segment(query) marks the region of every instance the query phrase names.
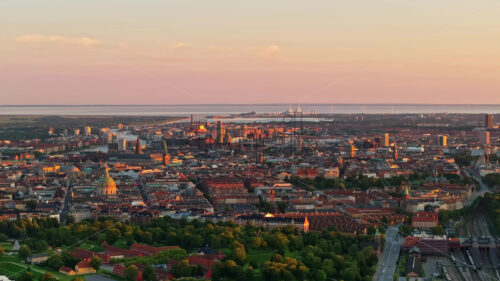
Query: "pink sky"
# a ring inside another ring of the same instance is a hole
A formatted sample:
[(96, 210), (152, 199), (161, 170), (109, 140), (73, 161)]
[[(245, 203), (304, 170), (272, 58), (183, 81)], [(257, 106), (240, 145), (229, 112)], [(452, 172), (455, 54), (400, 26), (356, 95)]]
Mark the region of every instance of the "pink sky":
[(340, 1), (232, 1), (228, 0), (206, 1), (183, 0), (171, 1), (70, 1), (56, 0), (48, 2), (7, 0), (0, 3), (0, 104), (160, 104), (215, 103), (471, 103), (500, 104), (500, 18), (500, 4), (493, 0), (400, 1), (396, 0)]

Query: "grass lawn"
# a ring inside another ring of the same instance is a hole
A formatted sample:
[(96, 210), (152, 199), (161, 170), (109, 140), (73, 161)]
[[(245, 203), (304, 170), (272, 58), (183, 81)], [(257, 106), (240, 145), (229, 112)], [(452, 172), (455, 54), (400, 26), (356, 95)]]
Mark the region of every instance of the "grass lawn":
[(79, 248), (80, 248), (93, 251), (96, 252), (101, 252), (105, 250), (100, 246), (95, 243), (89, 242), (85, 242), (81, 244), (80, 243)]
[(25, 268), (20, 266), (13, 264), (9, 262), (5, 262), (1, 261), (0, 264), (0, 274), (8, 276), (14, 274), (19, 271), (23, 269)]
[(285, 253), (285, 257), (296, 258), (300, 255), (300, 252), (298, 251), (292, 251), (286, 250)]
[(3, 247), (6, 252), (12, 251), (13, 243), (9, 242), (0, 242), (0, 246)]
[(276, 251), (270, 250), (254, 250), (252, 249), (248, 251), (247, 255), (247, 259), (249, 263), (251, 262), (255, 262), (260, 268), (260, 265), (266, 261), (269, 261), (272, 256), (272, 255), (276, 253)]
[(222, 248), (218, 250), (222, 251), (225, 255), (227, 255), (231, 254), (231, 250), (228, 248)]
[(8, 256), (4, 255), (4, 256), (0, 258), (0, 275), (5, 275), (10, 279), (14, 279), (20, 276), (30, 268), (35, 278), (35, 279), (39, 279), (41, 276), (47, 272), (49, 272), (57, 278), (62, 281), (71, 281), (74, 276), (70, 276), (62, 274), (58, 272), (47, 269), (39, 266), (21, 263), (18, 258), (13, 256)]
[(254, 269), (253, 272), (254, 281), (259, 281), (264, 280), (262, 275), (260, 269)]
[(86, 241), (79, 244), (73, 246), (69, 248), (67, 248), (67, 246), (60, 247), (65, 251), (73, 251), (79, 248), (85, 249), (86, 250), (90, 250), (96, 252), (100, 252), (104, 251), (104, 249), (94, 241)]
[(117, 241), (112, 245), (114, 246), (125, 249), (128, 249), (129, 247), (124, 239), (121, 239)]

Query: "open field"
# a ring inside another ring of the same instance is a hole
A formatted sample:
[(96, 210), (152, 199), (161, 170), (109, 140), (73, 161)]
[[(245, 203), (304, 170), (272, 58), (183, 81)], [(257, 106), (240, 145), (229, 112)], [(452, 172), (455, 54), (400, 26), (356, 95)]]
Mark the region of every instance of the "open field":
[(74, 276), (69, 276), (34, 265), (25, 264), (18, 261), (4, 260), (3, 256), (0, 260), (0, 275), (4, 275), (9, 277), (11, 279), (18, 277), (29, 269), (34, 275), (35, 279), (37, 279), (41, 276), (47, 272), (49, 272), (57, 278), (62, 281), (68, 281), (72, 280)]

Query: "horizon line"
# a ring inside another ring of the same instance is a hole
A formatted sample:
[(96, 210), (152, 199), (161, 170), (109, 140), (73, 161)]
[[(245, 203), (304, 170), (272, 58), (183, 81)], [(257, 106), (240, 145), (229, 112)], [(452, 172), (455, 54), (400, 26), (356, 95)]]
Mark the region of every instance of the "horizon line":
[(112, 106), (116, 107), (127, 106), (194, 106), (266, 106), (287, 105), (285, 106), (294, 105), (331, 105), (329, 106), (343, 105), (376, 106), (381, 106), (385, 105), (394, 106), (463, 106), (467, 105), (472, 106), (500, 106), (500, 104), (489, 104), (479, 103), (475, 104), (465, 103), (295, 103), (290, 103), (209, 103), (205, 104), (199, 103), (160, 104), (0, 104), (0, 107), (43, 107), (47, 106), (54, 107), (72, 107), (81, 106), (85, 107), (98, 106), (100, 107), (105, 106)]

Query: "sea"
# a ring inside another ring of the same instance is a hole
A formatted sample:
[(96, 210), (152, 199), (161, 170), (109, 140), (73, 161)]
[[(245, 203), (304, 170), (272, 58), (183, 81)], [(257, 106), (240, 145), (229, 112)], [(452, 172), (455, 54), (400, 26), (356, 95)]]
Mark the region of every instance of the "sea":
[[(139, 116), (186, 116), (193, 115), (198, 117), (215, 116), (227, 116), (253, 112), (264, 114), (276, 114), (288, 111), (291, 106), (293, 110), (297, 110), (298, 104), (208, 104), (206, 105), (0, 105), (0, 115), (116, 115)], [(496, 114), (500, 113), (500, 105), (493, 104), (493, 105), (439, 104), (301, 104), (300, 107), (304, 115), (313, 112), (319, 114), (417, 114), (450, 113), (477, 114), (485, 113)]]

